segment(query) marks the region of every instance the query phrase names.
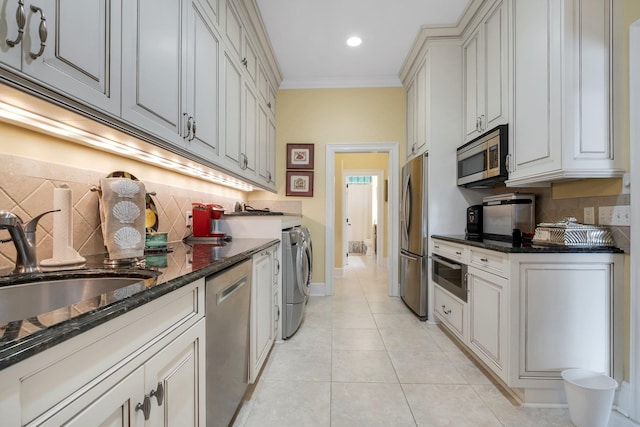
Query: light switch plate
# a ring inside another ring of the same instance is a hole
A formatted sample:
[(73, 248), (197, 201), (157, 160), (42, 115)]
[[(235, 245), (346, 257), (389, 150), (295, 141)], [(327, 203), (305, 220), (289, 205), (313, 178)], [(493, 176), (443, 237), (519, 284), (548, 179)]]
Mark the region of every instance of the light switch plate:
[(599, 219), (598, 223), (601, 225), (630, 226), (630, 205), (622, 205), (618, 206), (599, 207)]

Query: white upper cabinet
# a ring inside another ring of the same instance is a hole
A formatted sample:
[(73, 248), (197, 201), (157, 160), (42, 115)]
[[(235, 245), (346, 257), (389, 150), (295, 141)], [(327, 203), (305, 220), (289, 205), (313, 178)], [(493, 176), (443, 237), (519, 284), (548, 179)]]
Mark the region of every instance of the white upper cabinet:
[(179, 143), (183, 135), (183, 107), (186, 103), (183, 78), (183, 67), (186, 63), (186, 38), (182, 31), (185, 26), (183, 8), (186, 2), (170, 0), (134, 0), (125, 2), (123, 12), (123, 45), (128, 47), (123, 54), (123, 118), (170, 142)]
[(198, 0), (178, 2), (166, 0), (160, 0), (163, 4), (149, 0), (128, 1), (125, 6), (123, 42), (127, 46), (131, 46), (123, 57), (123, 118), (136, 125), (181, 148), (188, 150), (206, 160), (211, 161), (217, 156), (218, 143), (218, 81), (219, 39), (207, 13)]
[(428, 147), (428, 140), (429, 114), (428, 110), (429, 102), (428, 83), (429, 85), (428, 66), (428, 53), (416, 71), (412, 79), (408, 83), (406, 91), (407, 136), (406, 143), (406, 152), (407, 158), (415, 156), (424, 152)]
[(68, 97), (93, 106), (117, 116), (120, 112), (120, 94), (121, 0), (104, 0), (96, 1), (68, 0), (62, 1), (41, 0), (24, 5), (14, 1), (4, 1), (6, 29), (0, 42), (0, 65), (14, 72), (24, 73), (49, 89), (57, 91)]
[(542, 2), (522, 0), (513, 0), (510, 16), (512, 35), (513, 116), (510, 132), (510, 171), (507, 185), (517, 186), (540, 182), (551, 182), (565, 179), (621, 176), (624, 172), (623, 158), (619, 138), (613, 138), (611, 128), (611, 54), (610, 49), (612, 18), (610, 1), (592, 0), (580, 0), (573, 2)]
[(464, 140), (468, 141), (475, 138), (498, 125), (508, 123), (508, 15), (506, 9), (506, 4), (502, 1), (497, 1), (489, 10), (480, 22), (466, 38), (463, 45), (464, 101), (463, 116)]

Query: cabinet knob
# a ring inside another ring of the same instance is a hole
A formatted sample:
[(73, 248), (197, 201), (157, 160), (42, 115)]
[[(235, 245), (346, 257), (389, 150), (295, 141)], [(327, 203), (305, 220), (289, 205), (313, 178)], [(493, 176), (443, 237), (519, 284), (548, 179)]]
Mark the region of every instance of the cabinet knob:
[(279, 321), (280, 317), (280, 309), (279, 305), (275, 305), (276, 311), (276, 315), (274, 320), (277, 321)]
[(462, 255), (462, 252), (458, 251), (454, 252), (458, 255)]
[(488, 260), (487, 258), (480, 258), (480, 261), (485, 262), (485, 263), (489, 261)]
[(269, 102), (268, 101), (267, 106), (270, 110), (271, 108), (271, 103)]
[(441, 247), (438, 245), (434, 245), (435, 250), (436, 249), (439, 249)]
[(280, 272), (280, 263), (279, 259), (275, 259), (275, 275), (278, 275)]
[(18, 34), (15, 40), (6, 39), (6, 42), (9, 47), (14, 47), (21, 42), (23, 37), (25, 24), (26, 24), (26, 20), (24, 8), (24, 4), (22, 0), (18, 0), (18, 7), (16, 11), (16, 21), (18, 28)]
[(159, 381), (156, 390), (152, 390), (150, 393), (150, 397), (156, 397), (158, 406), (161, 406), (163, 402), (164, 394), (164, 390), (163, 383)]
[(141, 410), (142, 411), (144, 415), (145, 421), (149, 419), (151, 407), (151, 404), (149, 396), (145, 396), (145, 397), (142, 403), (138, 403), (135, 408), (136, 412), (137, 411)]
[(243, 64), (246, 68), (248, 64), (247, 58), (246, 57), (241, 60), (242, 66)]
[(444, 314), (447, 315), (449, 315), (451, 313), (451, 309), (447, 310), (446, 311), (446, 306), (444, 305), (442, 305), (442, 309)]
[(30, 56), (32, 59), (36, 59), (41, 56), (44, 52), (46, 46), (46, 42), (48, 34), (46, 23), (46, 19), (42, 9), (31, 4), (30, 8), (33, 13), (40, 13), (40, 22), (38, 32), (40, 40), (40, 48), (38, 52), (34, 53), (30, 51)]

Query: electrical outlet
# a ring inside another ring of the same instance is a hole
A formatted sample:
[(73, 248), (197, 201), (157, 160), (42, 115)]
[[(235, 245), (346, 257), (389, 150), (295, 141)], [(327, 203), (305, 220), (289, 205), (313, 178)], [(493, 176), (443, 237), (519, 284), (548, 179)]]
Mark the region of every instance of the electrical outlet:
[(191, 210), (187, 210), (189, 211), (185, 211), (185, 216), (186, 220), (185, 224), (187, 228), (190, 228), (192, 225), (193, 214)]
[(584, 216), (583, 223), (586, 224), (595, 224), (595, 214), (594, 207), (585, 207), (584, 210)]
[(599, 225), (630, 226), (630, 205), (621, 205), (619, 206), (599, 207)]

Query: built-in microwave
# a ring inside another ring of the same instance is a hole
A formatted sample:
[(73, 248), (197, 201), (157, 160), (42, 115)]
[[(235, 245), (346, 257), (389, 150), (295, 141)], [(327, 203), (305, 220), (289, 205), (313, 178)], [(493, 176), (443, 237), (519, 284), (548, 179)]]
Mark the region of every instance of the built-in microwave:
[(500, 125), (495, 128), (482, 135), (457, 149), (457, 185), (467, 187), (493, 187), (496, 183), (505, 181), (508, 177), (507, 165), (508, 145), (508, 129), (507, 125)]
[(466, 303), (467, 300), (467, 265), (448, 259), (436, 254), (432, 254), (432, 281), (437, 284)]

